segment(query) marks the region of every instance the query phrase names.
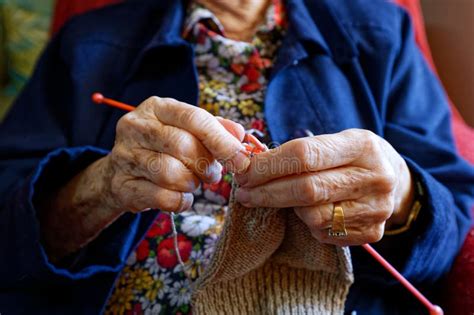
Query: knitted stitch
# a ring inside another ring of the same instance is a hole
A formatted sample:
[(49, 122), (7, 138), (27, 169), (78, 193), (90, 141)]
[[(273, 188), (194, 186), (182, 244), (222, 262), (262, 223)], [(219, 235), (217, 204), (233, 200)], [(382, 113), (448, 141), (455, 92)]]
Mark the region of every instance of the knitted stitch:
[(246, 208), (236, 202), (232, 193), (228, 216), (213, 257), (205, 272), (194, 284), (192, 300), (194, 314), (342, 314), (349, 287), (354, 281), (349, 249), (321, 243), (312, 237), (308, 229), (291, 209)]

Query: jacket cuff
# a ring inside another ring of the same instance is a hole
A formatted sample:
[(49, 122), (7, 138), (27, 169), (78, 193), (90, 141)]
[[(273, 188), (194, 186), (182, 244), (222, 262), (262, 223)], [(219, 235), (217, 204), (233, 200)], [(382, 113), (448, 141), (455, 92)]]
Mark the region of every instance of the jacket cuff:
[(101, 272), (117, 272), (121, 269), (133, 246), (140, 215), (125, 214), (99, 235), (99, 237), (68, 259), (57, 264), (50, 262), (42, 243), (36, 201), (39, 196), (52, 191), (65, 184), (74, 176), (93, 162), (107, 155), (107, 151), (88, 146), (75, 148), (61, 148), (50, 153), (41, 161), (33, 173), (22, 185), (12, 200), (10, 207), (11, 217), (10, 224), (14, 225), (12, 232), (7, 234), (15, 240), (11, 245), (16, 251), (10, 261), (20, 278), (19, 280), (25, 280), (30, 276), (37, 280), (42, 279), (74, 280), (86, 278)]
[[(410, 258), (402, 267), (401, 271), (405, 277), (415, 280), (420, 283), (433, 283), (443, 276), (443, 273), (448, 271), (452, 264), (459, 250), (462, 245), (467, 232), (463, 225), (459, 225), (459, 216), (462, 215), (462, 208), (469, 208), (464, 205), (457, 205), (451, 192), (448, 188), (437, 181), (433, 176), (423, 169), (410, 159), (405, 159), (414, 177), (418, 179), (424, 190), (424, 196), (421, 209), (417, 219), (406, 236), (412, 244), (408, 254)], [(465, 215), (469, 216), (469, 212)]]
[[(441, 184), (430, 174), (410, 159), (404, 157), (415, 179), (422, 185), (424, 192), (421, 209), (417, 218), (413, 223), (408, 231), (394, 236), (386, 236), (378, 243), (373, 244), (373, 247), (401, 273), (413, 283), (429, 285), (435, 282), (448, 271), (462, 243), (467, 230), (458, 224), (459, 209), (453, 198), (451, 191)], [(361, 248), (352, 248), (354, 255), (360, 258), (353, 263), (360, 280), (364, 279), (384, 285), (394, 285), (398, 283), (395, 279), (366, 253)]]

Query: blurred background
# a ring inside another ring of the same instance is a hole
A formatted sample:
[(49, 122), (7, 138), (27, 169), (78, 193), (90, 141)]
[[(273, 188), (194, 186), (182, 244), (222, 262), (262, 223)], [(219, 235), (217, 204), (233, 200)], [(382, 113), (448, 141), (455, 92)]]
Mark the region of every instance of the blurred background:
[(450, 97), (461, 113), (468, 124), (472, 127), (474, 126), (474, 0), (422, 0), (421, 2), (428, 39), (436, 66), (443, 83)]

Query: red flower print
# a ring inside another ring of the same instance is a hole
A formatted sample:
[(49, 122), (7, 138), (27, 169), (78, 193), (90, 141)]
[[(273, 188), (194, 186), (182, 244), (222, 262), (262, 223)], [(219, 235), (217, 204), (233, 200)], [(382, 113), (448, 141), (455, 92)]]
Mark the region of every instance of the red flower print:
[(142, 307), (141, 303), (138, 303), (134, 305), (132, 310), (130, 310), (126, 311), (125, 315), (138, 315), (143, 314)]
[(276, 25), (286, 28), (287, 24), (285, 7), (284, 6), (282, 2), (283, 1), (274, 1), (274, 18)]
[(139, 243), (139, 244), (136, 250), (136, 256), (138, 261), (142, 261), (146, 259), (149, 255), (150, 250), (149, 245), (149, 241), (145, 239)]
[(257, 50), (255, 50), (249, 58), (248, 63), (249, 64), (261, 70), (262, 69), (270, 67), (272, 63), (270, 59), (266, 58), (262, 58)]
[(265, 127), (264, 121), (261, 119), (256, 119), (252, 121), (251, 125), (251, 129), (255, 129), (263, 132)]
[(207, 30), (205, 26), (201, 24), (199, 24), (198, 27), (199, 30), (198, 33), (196, 40), (197, 43), (201, 45), (203, 45), (205, 42), (207, 38), (207, 35), (206, 30)]
[(255, 51), (250, 55), (248, 62), (249, 64), (253, 65), (258, 68), (261, 69), (262, 63), (260, 55), (258, 51), (257, 50), (253, 50)]
[(250, 82), (252, 83), (248, 83), (241, 86), (240, 89), (242, 92), (251, 93), (256, 91), (260, 89), (261, 88), (261, 84), (256, 82)]
[[(165, 268), (172, 268), (176, 266), (178, 262), (177, 256), (174, 247), (174, 241), (173, 237), (169, 237), (158, 244), (157, 251), (157, 261), (159, 265)], [(184, 263), (188, 260), (192, 249), (192, 242), (187, 239), (184, 235), (180, 234), (178, 236), (178, 246), (179, 252)]]
[(236, 74), (240, 76), (241, 75), (243, 74), (245, 68), (244, 65), (240, 64), (231, 64), (230, 67), (232, 71)]
[(157, 217), (155, 221), (152, 225), (148, 231), (146, 236), (149, 238), (153, 238), (159, 235), (161, 236), (171, 232), (171, 220), (169, 215), (164, 213), (160, 213)]
[(224, 197), (224, 198), (228, 200), (230, 196), (231, 190), (231, 185), (227, 182), (223, 180), (219, 183), (220, 188), (219, 190), (219, 194)]
[(245, 70), (244, 74), (248, 79), (249, 82), (256, 82), (259, 78), (261, 74), (254, 66), (250, 65), (248, 65)]
[(223, 179), (220, 182), (211, 184), (203, 183), (203, 187), (202, 185), (203, 190), (209, 190), (227, 199), (230, 197), (231, 187), (230, 183), (229, 183)]

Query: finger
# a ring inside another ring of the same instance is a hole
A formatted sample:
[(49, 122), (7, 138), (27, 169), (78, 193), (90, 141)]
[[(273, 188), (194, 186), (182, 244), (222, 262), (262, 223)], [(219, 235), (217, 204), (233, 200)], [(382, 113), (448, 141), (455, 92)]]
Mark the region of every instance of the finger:
[[(216, 161), (212, 155), (195, 136), (185, 130), (164, 124), (158, 120), (142, 118), (139, 114), (130, 113), (125, 121), (120, 124), (120, 129), (127, 128), (127, 132), (121, 132), (126, 135), (127, 139), (119, 139), (127, 151), (131, 147), (139, 146), (150, 151), (162, 152), (172, 156), (179, 160), (204, 182), (211, 183), (217, 182), (221, 179), (222, 166)], [(131, 120), (131, 124), (126, 122)]]
[(225, 164), (226, 168), (231, 171), (237, 173), (244, 172), (248, 167), (250, 162), (245, 149), (241, 142), (230, 133), (216, 118), (206, 111), (200, 108), (171, 99), (163, 99), (156, 97), (152, 97), (145, 102), (150, 102), (156, 116), (162, 123), (186, 130), (198, 138), (214, 157)]
[(347, 130), (336, 134), (324, 135), (296, 139), (288, 142), (277, 148), (260, 153), (252, 158), (252, 162), (247, 172), (239, 175), (235, 177), (236, 181), (243, 186), (254, 186), (262, 184), (281, 177), (292, 175), (319, 171), (342, 166), (352, 163), (360, 156), (363, 151), (365, 140), (361, 139), (360, 132), (352, 130)]
[[(140, 148), (136, 148), (125, 150), (120, 147), (114, 148), (116, 154), (120, 154), (122, 163), (120, 165), (122, 171), (140, 178), (145, 178), (158, 186), (171, 190), (183, 192), (192, 192), (196, 190), (200, 183), (199, 178), (179, 160), (165, 153), (159, 153)], [(121, 151), (120, 153), (116, 151)]]
[(317, 230), (311, 231), (312, 236), (322, 243), (334, 245), (343, 247), (344, 246), (358, 246), (364, 244), (377, 242), (381, 240), (383, 236), (384, 232), (384, 223), (360, 229), (351, 228), (347, 229), (347, 236), (343, 237), (336, 237), (328, 235), (328, 230)]
[[(342, 207), (344, 214), (344, 220), (346, 228), (359, 229), (369, 226), (379, 224), (386, 221), (389, 217), (390, 212), (386, 210), (386, 205), (382, 202), (382, 198), (376, 197), (370, 197), (375, 200), (369, 202), (365, 201), (348, 200), (337, 203), (337, 205)], [(334, 206), (334, 203), (333, 203), (316, 206), (300, 207), (295, 207), (294, 210), (300, 219), (312, 230), (322, 230), (327, 229), (332, 226)]]
[(125, 206), (132, 212), (139, 212), (149, 208), (158, 209), (171, 212), (180, 212), (189, 209), (192, 205), (194, 198), (192, 193), (188, 193), (173, 191), (156, 185), (146, 180), (140, 179), (133, 179), (126, 182), (125, 183), (122, 189), (127, 196), (124, 202)]
[(310, 206), (335, 202), (343, 200), (351, 200), (360, 198), (368, 194), (382, 192), (389, 192), (382, 189), (383, 187), (378, 184), (378, 177), (366, 170), (356, 167), (341, 167), (320, 172), (286, 177), (279, 179), (254, 187), (240, 187), (236, 193), (236, 199), (243, 205), (249, 207), (275, 207), (279, 208), (305, 206)]
[(332, 225), (334, 204), (327, 204), (311, 207), (300, 207), (294, 208), (296, 215), (307, 225), (313, 236), (322, 242), (341, 246), (358, 245), (366, 243), (371, 243), (380, 240), (383, 234), (380, 230), (385, 224), (392, 212), (391, 208), (392, 204), (390, 200), (390, 196), (372, 196), (364, 198), (359, 201), (350, 200), (338, 203), (342, 208), (344, 212), (344, 219), (345, 227), (348, 232), (347, 236), (343, 238), (334, 237), (328, 235), (328, 230)]
[(157, 132), (160, 139), (167, 139), (162, 141), (156, 141), (155, 146), (156, 150), (169, 154), (179, 160), (197, 176), (205, 182), (210, 183), (218, 182), (221, 178), (222, 172), (222, 166), (203, 145), (195, 136), (185, 130), (171, 126), (163, 125)]
[(216, 119), (223, 125), (225, 129), (229, 132), (237, 139), (241, 142), (243, 141), (245, 134), (245, 130), (243, 126), (231, 120), (218, 116), (216, 116)]

